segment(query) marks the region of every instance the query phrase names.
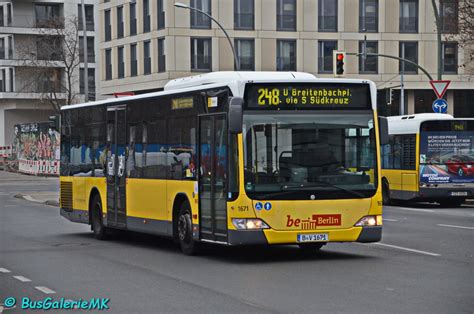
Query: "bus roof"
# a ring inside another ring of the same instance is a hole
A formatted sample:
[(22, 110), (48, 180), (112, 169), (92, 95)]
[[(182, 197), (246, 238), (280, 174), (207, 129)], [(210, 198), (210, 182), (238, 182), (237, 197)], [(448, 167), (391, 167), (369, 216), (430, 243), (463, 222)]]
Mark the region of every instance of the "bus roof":
[(371, 85), (372, 96), (371, 94), (373, 108), (375, 109), (376, 99), (375, 93), (376, 89), (375, 84), (371, 81), (363, 79), (347, 79), (325, 78), (318, 78), (311, 74), (303, 72), (277, 72), (263, 71), (259, 72), (245, 71), (222, 71), (220, 72), (213, 72), (171, 80), (165, 86), (163, 91), (117, 98), (110, 98), (93, 102), (63, 106), (62, 110), (91, 106), (109, 104), (118, 104), (132, 100), (143, 99), (182, 92), (189, 92), (199, 90), (228, 86), (234, 95), (243, 96), (245, 83), (249, 81), (254, 82), (313, 82), (342, 83), (367, 83)]
[(421, 123), (426, 121), (441, 120), (450, 120), (455, 118), (451, 115), (447, 114), (431, 113), (421, 113), (419, 114), (407, 115), (397, 116), (393, 116), (387, 117), (389, 129), (389, 134), (412, 134), (419, 133)]

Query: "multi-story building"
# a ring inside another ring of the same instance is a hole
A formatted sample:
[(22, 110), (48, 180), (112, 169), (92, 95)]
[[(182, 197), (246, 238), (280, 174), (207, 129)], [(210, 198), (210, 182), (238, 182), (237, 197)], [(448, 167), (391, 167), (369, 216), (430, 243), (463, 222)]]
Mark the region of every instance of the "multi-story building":
[[(84, 83), (82, 78), (84, 73), (83, 52), (82, 47), (84, 32), (82, 21), (81, 1), (68, 0), (64, 1), (50, 0), (3, 0), (0, 4), (0, 146), (11, 144), (13, 139), (13, 126), (19, 123), (48, 121), (49, 116), (55, 114), (52, 104), (48, 99), (54, 98), (59, 105), (68, 102), (68, 95), (72, 96), (71, 102), (84, 102)], [(95, 91), (96, 73), (95, 52), (99, 42), (95, 33), (99, 18), (96, 11), (98, 7), (98, 0), (85, 0), (86, 24), (86, 31), (88, 47), (89, 98), (95, 99)], [(75, 61), (76, 66), (72, 66), (72, 71), (68, 72), (65, 56), (79, 58), (79, 63)], [(75, 43), (76, 49), (73, 53), (61, 53), (66, 49), (65, 45)], [(70, 87), (67, 82), (68, 76), (72, 78)], [(68, 36), (73, 38), (63, 39)]]
[[(413, 61), (422, 66), (436, 79), (437, 67), (437, 39), (434, 13), (431, 0), (180, 0), (185, 4), (207, 12), (220, 22), (230, 35), (240, 62), (240, 70), (297, 71), (309, 72), (321, 77), (333, 77), (333, 50), (341, 50), (351, 53), (370, 52), (402, 57)], [(209, 71), (235, 70), (233, 55), (224, 33), (212, 22), (202, 14), (175, 6), (173, 0), (125, 0), (107, 1), (102, 0), (99, 8), (100, 22), (101, 93), (130, 92), (141, 93), (161, 89), (168, 80)], [(363, 77), (375, 81), (379, 89), (379, 110), (382, 114), (393, 115), (400, 113), (400, 72), (404, 72), (404, 113), (432, 112), (431, 104), (436, 98), (429, 84), (429, 79), (416, 67), (392, 59), (369, 56), (365, 59), (354, 55), (345, 57), (345, 78)], [(474, 68), (469, 56), (471, 52), (462, 49), (446, 35), (457, 33), (458, 1), (448, 0), (437, 0), (442, 22), (443, 38), (442, 46), (443, 78), (452, 81), (446, 96), (449, 105), (448, 112), (460, 117), (474, 117), (474, 108), (468, 101), (474, 98)], [(391, 88), (395, 91), (393, 102), (386, 98)]]

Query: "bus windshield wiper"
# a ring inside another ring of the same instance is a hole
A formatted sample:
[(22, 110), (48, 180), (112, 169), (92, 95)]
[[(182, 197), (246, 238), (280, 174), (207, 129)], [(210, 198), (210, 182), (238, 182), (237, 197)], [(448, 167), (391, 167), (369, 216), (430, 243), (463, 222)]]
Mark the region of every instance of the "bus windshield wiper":
[(366, 196), (361, 193), (348, 189), (323, 181), (311, 181), (313, 182), (299, 184), (295, 185), (288, 185), (282, 186), (282, 190), (288, 191), (293, 190), (304, 189), (316, 187), (329, 187), (337, 189), (359, 197), (363, 198)]

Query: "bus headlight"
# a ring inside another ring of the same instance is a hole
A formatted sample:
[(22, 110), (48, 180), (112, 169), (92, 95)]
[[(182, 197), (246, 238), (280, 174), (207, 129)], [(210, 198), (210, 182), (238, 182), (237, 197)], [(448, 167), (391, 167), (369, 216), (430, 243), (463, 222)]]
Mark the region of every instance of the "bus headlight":
[(354, 226), (362, 227), (371, 226), (381, 226), (382, 224), (382, 216), (380, 215), (375, 215), (371, 216), (366, 216), (360, 219)]
[(233, 218), (232, 221), (233, 225), (239, 230), (249, 230), (264, 229), (268, 229), (269, 227), (265, 222), (260, 219), (255, 219), (237, 218)]

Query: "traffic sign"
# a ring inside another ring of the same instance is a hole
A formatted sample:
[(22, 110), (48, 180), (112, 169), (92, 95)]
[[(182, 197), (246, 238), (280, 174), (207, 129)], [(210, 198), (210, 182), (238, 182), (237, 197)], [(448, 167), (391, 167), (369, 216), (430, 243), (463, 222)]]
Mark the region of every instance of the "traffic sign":
[(448, 105), (447, 101), (441, 98), (439, 98), (434, 101), (432, 105), (433, 111), (436, 113), (446, 113), (447, 111)]
[(431, 80), (430, 83), (434, 91), (438, 98), (442, 98), (444, 95), (451, 81), (449, 80)]

